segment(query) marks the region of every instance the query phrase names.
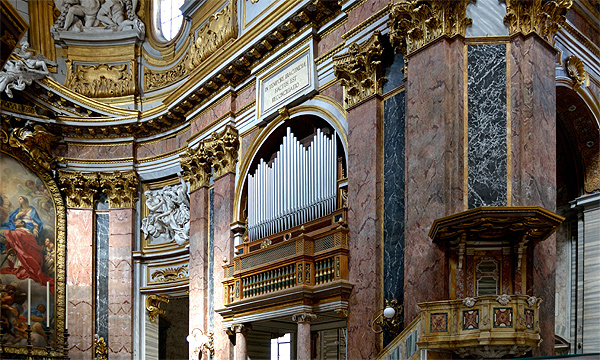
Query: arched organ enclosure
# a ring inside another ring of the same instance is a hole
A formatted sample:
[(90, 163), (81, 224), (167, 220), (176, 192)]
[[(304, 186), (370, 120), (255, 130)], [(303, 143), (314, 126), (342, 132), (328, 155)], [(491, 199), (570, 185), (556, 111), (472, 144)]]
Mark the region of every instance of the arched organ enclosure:
[(291, 123), (285, 123), (270, 136), (256, 155), (246, 179), (247, 203), (247, 240), (252, 241), (260, 239), (330, 214), (342, 205), (341, 192), (344, 185), (344, 163), (343, 148), (336, 131), (324, 121), (316, 118), (304, 118)]

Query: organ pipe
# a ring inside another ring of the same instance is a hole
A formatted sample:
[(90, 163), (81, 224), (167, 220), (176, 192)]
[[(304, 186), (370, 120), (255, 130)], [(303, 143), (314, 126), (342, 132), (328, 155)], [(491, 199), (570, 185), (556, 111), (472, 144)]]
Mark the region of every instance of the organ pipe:
[(334, 133), (330, 138), (324, 134), (321, 129), (317, 129), (310, 146), (306, 147), (298, 140), (288, 127), (282, 142), (271, 165), (261, 159), (254, 173), (248, 175), (248, 233), (251, 241), (256, 240), (318, 218), (335, 210), (337, 195), (337, 168), (336, 137)]

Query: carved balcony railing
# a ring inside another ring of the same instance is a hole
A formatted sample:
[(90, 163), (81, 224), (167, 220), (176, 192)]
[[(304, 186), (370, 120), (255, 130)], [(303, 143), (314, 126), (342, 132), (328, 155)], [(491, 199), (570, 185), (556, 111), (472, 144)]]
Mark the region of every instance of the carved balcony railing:
[(506, 355), (522, 355), (541, 343), (539, 323), (539, 306), (541, 299), (524, 295), (487, 295), (459, 300), (438, 301), (418, 304), (421, 308), (421, 330), (417, 344), (422, 349), (437, 351), (452, 351), (462, 356), (473, 356), (477, 358), (500, 358)]
[(328, 215), (269, 237), (239, 245), (235, 248), (239, 255), (234, 258), (233, 264), (224, 266), (224, 300), (226, 306), (252, 299), (258, 299), (278, 293), (291, 292), (300, 289), (321, 290), (333, 283), (345, 283), (343, 287), (348, 288), (348, 230), (346, 224), (347, 209), (342, 208)]

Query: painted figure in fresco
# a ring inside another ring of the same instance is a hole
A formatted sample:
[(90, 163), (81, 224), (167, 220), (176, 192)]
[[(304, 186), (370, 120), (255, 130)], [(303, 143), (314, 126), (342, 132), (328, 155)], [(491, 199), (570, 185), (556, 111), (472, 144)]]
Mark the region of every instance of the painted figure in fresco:
[(9, 221), (0, 225), (0, 229), (14, 230), (17, 228), (16, 224), (16, 220), (23, 220), (27, 229), (37, 238), (37, 237), (41, 232), (43, 228), (43, 224), (41, 220), (38, 215), (37, 211), (34, 207), (30, 206), (28, 197), (23, 196), (18, 197), (19, 204), (19, 208), (16, 209), (10, 214), (8, 219)]
[(41, 284), (50, 283), (50, 291), (54, 293), (54, 279), (44, 273), (42, 269), (43, 263), (43, 255), (41, 246), (38, 244), (35, 236), (27, 226), (25, 220), (19, 218), (13, 222), (15, 230), (5, 229), (1, 229), (3, 237), (0, 237), (0, 241), (4, 242), (8, 253), (11, 252), (15, 255), (6, 259), (9, 266), (0, 269), (0, 274), (14, 274), (17, 278), (22, 279), (30, 278), (35, 281)]
[(54, 272), (55, 258), (54, 242), (48, 236), (45, 240), (43, 249), (44, 259), (43, 268), (43, 272), (51, 276)]

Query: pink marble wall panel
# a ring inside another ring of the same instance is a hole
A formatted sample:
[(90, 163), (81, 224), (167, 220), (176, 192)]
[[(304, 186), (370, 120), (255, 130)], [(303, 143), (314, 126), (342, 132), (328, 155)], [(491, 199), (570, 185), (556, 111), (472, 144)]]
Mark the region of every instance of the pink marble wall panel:
[(218, 104), (202, 114), (191, 123), (191, 132), (192, 136), (197, 133), (201, 131), (206, 127), (219, 118), (224, 115), (228, 112), (232, 111), (233, 102), (233, 98), (230, 93), (229, 95), (225, 95), (225, 99)]
[(341, 36), (346, 33), (348, 29), (346, 24), (340, 26), (332, 32), (318, 42), (317, 47), (317, 57), (319, 57), (326, 53), (338, 45), (344, 42), (344, 40)]
[(382, 241), (381, 210), (383, 206), (382, 191), (383, 161), (380, 156), (382, 143), (383, 110), (381, 99), (374, 98), (350, 110), (348, 116), (349, 129), (348, 138), (348, 190), (351, 195), (348, 199), (348, 223), (350, 232), (348, 270), (349, 281), (355, 285), (349, 298), (349, 309), (347, 321), (348, 341), (348, 353), (357, 359), (373, 359), (380, 349), (378, 335), (368, 330), (373, 313), (383, 305), (382, 294), (381, 251)]
[(575, 11), (569, 11), (567, 14), (567, 19), (574, 27), (585, 35), (592, 43), (597, 45), (600, 44), (600, 32), (596, 26), (592, 24), (582, 16), (579, 12)]
[(187, 140), (190, 135), (190, 130), (189, 130), (170, 138), (155, 142), (139, 144), (136, 148), (136, 155), (138, 159), (146, 158), (161, 155), (171, 151), (174, 151), (183, 147), (187, 145)]
[(388, 6), (390, 0), (369, 0), (362, 5), (357, 8), (348, 15), (348, 21), (346, 25), (347, 32), (352, 29), (377, 12), (383, 8)]
[(94, 326), (93, 303), (93, 214), (91, 209), (71, 209), (67, 210), (67, 276), (68, 298), (67, 309), (68, 313), (69, 349), (69, 357), (75, 360), (92, 358), (93, 333)]
[[(233, 258), (233, 238), (230, 226), (232, 221), (235, 186), (235, 174), (229, 173), (215, 180), (214, 185), (214, 291), (214, 309), (220, 309), (224, 308), (223, 295), (223, 260), (227, 259), (228, 264)], [(233, 346), (225, 331), (222, 330), (222, 317), (215, 313), (214, 316), (214, 327), (215, 359), (221, 359), (225, 360), (233, 358)]]
[(69, 145), (67, 157), (78, 159), (103, 159), (126, 158), (133, 157), (133, 145), (98, 146), (87, 146)]
[(465, 278), (465, 293), (466, 297), (473, 297), (474, 295), (474, 261), (472, 256), (470, 260), (466, 262), (466, 269), (465, 273), (468, 274)]
[(509, 255), (502, 255), (502, 281), (501, 294), (509, 294), (513, 293), (512, 290), (513, 277), (512, 274), (512, 257)]
[(246, 134), (242, 139), (241, 142), (240, 153), (242, 158), (247, 155), (246, 154), (246, 153), (254, 140), (259, 133), (259, 129), (255, 129), (255, 130), (251, 132)]
[[(189, 329), (190, 333), (194, 328), (198, 328), (205, 332), (207, 331), (207, 320), (208, 276), (208, 243), (209, 217), (208, 219), (209, 193), (208, 188), (203, 187), (190, 194), (190, 246), (189, 251), (190, 255), (189, 266)], [(192, 355), (194, 349), (190, 345), (189, 354)]]
[(339, 84), (341, 83), (337, 82), (325, 89), (321, 92), (321, 95), (327, 96), (334, 99), (335, 100), (340, 104), (341, 104), (343, 108), (343, 87)]
[(235, 98), (234, 106), (235, 106), (232, 110), (234, 111), (238, 111), (256, 99), (256, 87), (253, 82), (253, 85), (250, 86), (242, 92), (238, 94)]
[(108, 289), (109, 293), (109, 312), (108, 316), (109, 338), (107, 342), (110, 359), (133, 359), (133, 277), (132, 254), (134, 209), (128, 208), (110, 210), (109, 239)]
[[(520, 37), (513, 38), (511, 45), (511, 104), (512, 204), (516, 206), (541, 206), (553, 212), (556, 205), (556, 98), (554, 66), (554, 52), (541, 40), (534, 35), (526, 38)], [(540, 316), (546, 321), (540, 322), (542, 340), (541, 348), (533, 351), (535, 356), (550, 355), (554, 353), (554, 310), (556, 254), (556, 237), (552, 236), (536, 245), (533, 252), (533, 261), (532, 288), (528, 285), (532, 290), (534, 295), (544, 300), (540, 306)]]
[(408, 81), (406, 85), (407, 104), (406, 109), (406, 190), (405, 281), (405, 324), (409, 324), (420, 312), (419, 302), (449, 299), (448, 266), (443, 245), (434, 244), (427, 235), (434, 220), (463, 210), (464, 165), (463, 150), (464, 126), (464, 85), (463, 61), (464, 57), (462, 40), (448, 40), (444, 39), (433, 44), (410, 57), (408, 68)]

